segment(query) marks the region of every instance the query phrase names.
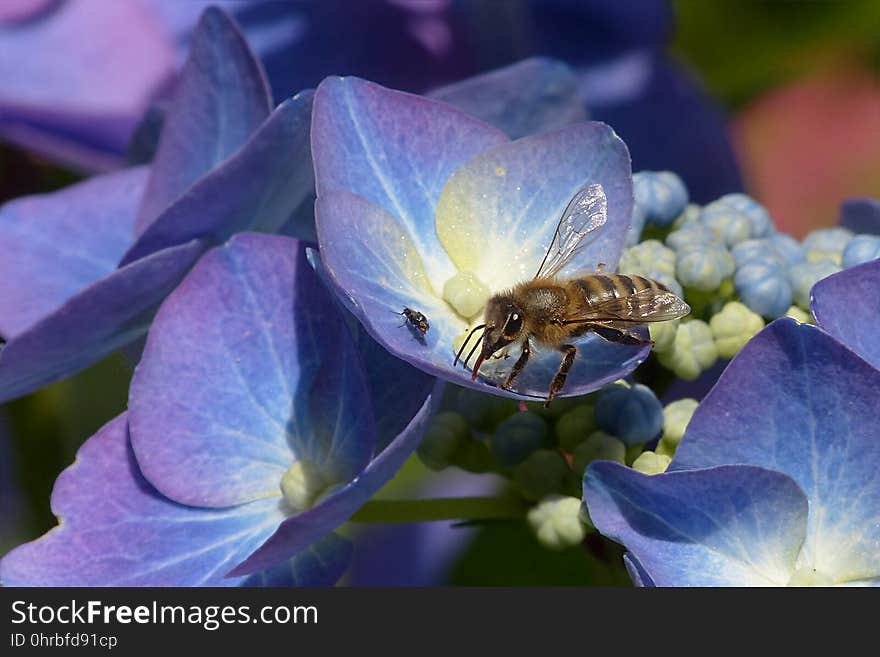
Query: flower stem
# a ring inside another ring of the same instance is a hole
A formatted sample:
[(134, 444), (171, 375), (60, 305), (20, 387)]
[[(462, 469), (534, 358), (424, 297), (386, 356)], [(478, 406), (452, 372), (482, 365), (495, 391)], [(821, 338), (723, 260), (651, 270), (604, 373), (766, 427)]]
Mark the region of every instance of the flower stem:
[(507, 497), (453, 497), (409, 500), (376, 499), (369, 501), (351, 517), (351, 521), (369, 523), (404, 523), (449, 520), (478, 520), (504, 518), (517, 518), (524, 517), (528, 508), (521, 500)]

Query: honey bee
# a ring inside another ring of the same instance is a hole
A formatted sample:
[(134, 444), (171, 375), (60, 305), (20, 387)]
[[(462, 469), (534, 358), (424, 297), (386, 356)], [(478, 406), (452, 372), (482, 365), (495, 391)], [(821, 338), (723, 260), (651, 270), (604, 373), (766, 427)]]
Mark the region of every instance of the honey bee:
[(676, 319), (689, 314), (690, 306), (660, 283), (642, 276), (605, 273), (603, 264), (599, 264), (595, 273), (563, 278), (556, 277), (574, 255), (582, 251), (592, 240), (584, 241), (585, 236), (595, 234), (607, 221), (607, 201), (602, 185), (590, 184), (580, 189), (568, 203), (557, 225), (552, 241), (534, 278), (518, 284), (512, 289), (492, 296), (486, 304), (483, 323), (470, 332), (455, 357), (456, 364), (476, 331), (483, 330), (463, 362), (465, 368), (476, 350), (482, 345), (471, 376), (475, 380), (484, 361), (506, 347), (518, 343), (521, 347), (520, 354), (501, 387), (509, 391), (529, 360), (533, 343), (556, 349), (563, 354), (560, 366), (550, 385), (545, 406), (561, 391), (577, 354), (577, 347), (569, 342), (591, 332), (610, 342), (631, 345), (651, 344), (634, 329), (641, 324)]
[(399, 313), (395, 313), (405, 317), (404, 325), (408, 324), (419, 333), (419, 337), (422, 337), (427, 333), (430, 328), (429, 322), (424, 314), (408, 307), (404, 307), (403, 311)]

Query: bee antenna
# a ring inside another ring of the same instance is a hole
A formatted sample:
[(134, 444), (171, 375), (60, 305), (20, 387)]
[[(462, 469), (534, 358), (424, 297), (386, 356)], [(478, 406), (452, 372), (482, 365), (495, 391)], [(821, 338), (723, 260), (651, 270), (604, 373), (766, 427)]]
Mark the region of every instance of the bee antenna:
[(464, 367), (466, 368), (469, 361), (474, 353), (483, 341), (485, 337), (486, 333), (485, 334), (485, 330), (481, 335), (468, 354), (467, 358), (464, 361)]
[(473, 335), (477, 330), (485, 328), (485, 324), (474, 327), (469, 334), (456, 355), (453, 365), (455, 367), (468, 343)]

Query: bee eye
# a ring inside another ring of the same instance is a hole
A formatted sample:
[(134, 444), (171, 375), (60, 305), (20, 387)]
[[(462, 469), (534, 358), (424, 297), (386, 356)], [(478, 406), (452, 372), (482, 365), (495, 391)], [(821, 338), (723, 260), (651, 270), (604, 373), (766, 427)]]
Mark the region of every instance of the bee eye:
[(508, 317), (504, 331), (505, 336), (516, 337), (522, 328), (523, 320), (519, 313), (511, 313)]

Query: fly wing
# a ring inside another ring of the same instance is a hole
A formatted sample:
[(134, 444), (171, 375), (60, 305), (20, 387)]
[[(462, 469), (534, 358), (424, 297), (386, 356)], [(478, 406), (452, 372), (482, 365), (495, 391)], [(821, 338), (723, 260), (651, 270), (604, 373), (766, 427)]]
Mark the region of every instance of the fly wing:
[(584, 238), (604, 225), (607, 220), (607, 199), (601, 184), (590, 184), (581, 188), (568, 203), (558, 223), (554, 236), (535, 278), (549, 278), (555, 276), (573, 256), (589, 245), (591, 239), (585, 242)]
[(592, 305), (579, 315), (566, 317), (562, 324), (613, 322), (624, 322), (635, 324), (673, 320), (687, 315), (691, 310), (690, 306), (675, 294), (668, 291), (646, 288), (636, 293), (618, 298), (611, 298)]

